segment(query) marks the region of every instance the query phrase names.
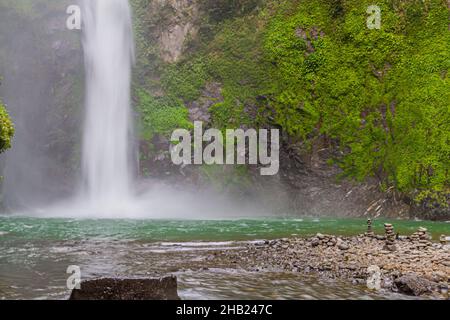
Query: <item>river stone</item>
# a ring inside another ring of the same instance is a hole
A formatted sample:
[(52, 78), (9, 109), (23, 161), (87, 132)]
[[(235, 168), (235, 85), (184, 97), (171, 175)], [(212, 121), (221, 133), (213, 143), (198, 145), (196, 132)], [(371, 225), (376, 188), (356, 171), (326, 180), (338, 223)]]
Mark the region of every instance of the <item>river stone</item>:
[(311, 242), (311, 246), (314, 247), (318, 246), (320, 244), (320, 240), (317, 238), (313, 238)]
[(409, 295), (415, 296), (419, 296), (426, 293), (430, 293), (432, 291), (436, 288), (436, 284), (430, 281), (420, 277), (414, 274), (407, 274), (395, 279), (394, 283), (400, 292)]
[(105, 278), (83, 281), (81, 284), (81, 289), (74, 289), (71, 294), (69, 300), (180, 300), (177, 291), (177, 278), (169, 275), (168, 277), (158, 278), (132, 279)]
[(441, 262), (441, 264), (447, 267), (450, 267), (450, 261), (445, 260)]
[(381, 288), (381, 277), (382, 275), (379, 266), (375, 265), (372, 265), (367, 268), (367, 274), (369, 275), (366, 280), (366, 284), (368, 289), (373, 290), (380, 290)]
[(450, 278), (450, 275), (442, 271), (437, 270), (439, 271), (434, 271), (432, 274), (433, 278), (437, 281), (447, 281), (448, 278)]
[(338, 241), (338, 248), (341, 250), (347, 250), (349, 249), (349, 245), (345, 242), (344, 241), (340, 241), (339, 243)]
[(441, 282), (439, 285), (439, 287), (441, 294), (446, 295), (448, 295), (448, 284), (445, 282)]

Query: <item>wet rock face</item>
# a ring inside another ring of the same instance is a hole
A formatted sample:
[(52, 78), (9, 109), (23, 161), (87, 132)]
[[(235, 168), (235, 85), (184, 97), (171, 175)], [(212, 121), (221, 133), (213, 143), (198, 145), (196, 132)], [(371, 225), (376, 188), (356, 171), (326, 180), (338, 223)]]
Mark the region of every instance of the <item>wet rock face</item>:
[(201, 96), (197, 100), (192, 102), (188, 104), (189, 112), (189, 117), (191, 121), (201, 121), (208, 125), (210, 124), (211, 116), (209, 110), (213, 105), (224, 100), (221, 92), (222, 88), (220, 83), (214, 82), (210, 82), (212, 83), (207, 83), (205, 87), (202, 91)]
[[(421, 203), (417, 203), (411, 202), (410, 217), (413, 218), (418, 218), (426, 220), (441, 221), (445, 221), (450, 219), (450, 207), (443, 206), (443, 205), (437, 202), (433, 199), (424, 199)], [(450, 203), (450, 196), (447, 196), (447, 203)], [(450, 23), (449, 26), (450, 29)]]
[(171, 276), (169, 277), (150, 279), (119, 279), (105, 278), (85, 281), (81, 283), (81, 290), (73, 290), (69, 299), (70, 300), (180, 300), (177, 291), (177, 281), (176, 277)]
[(149, 11), (161, 15), (161, 19), (162, 23), (158, 31), (159, 36), (158, 39), (161, 57), (163, 61), (171, 63), (176, 62), (181, 56), (185, 47), (185, 41), (189, 38), (195, 37), (198, 31), (199, 7), (198, 1), (194, 0), (152, 0)]

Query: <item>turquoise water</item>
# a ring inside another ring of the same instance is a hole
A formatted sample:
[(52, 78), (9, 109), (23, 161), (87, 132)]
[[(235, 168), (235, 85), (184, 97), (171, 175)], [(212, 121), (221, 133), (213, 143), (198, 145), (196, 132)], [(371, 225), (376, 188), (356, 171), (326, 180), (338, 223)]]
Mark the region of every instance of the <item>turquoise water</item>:
[[(71, 294), (66, 285), (68, 266), (75, 265), (81, 267), (82, 280), (103, 277), (143, 277), (173, 274), (177, 276), (180, 296), (185, 299), (401, 299), (408, 297), (385, 292), (375, 293), (360, 285), (356, 286), (346, 281), (320, 279), (314, 275), (276, 271), (266, 272), (250, 272), (211, 262), (210, 256), (222, 250), (244, 250), (248, 241), (295, 236), (309, 236), (318, 232), (342, 235), (353, 235), (363, 233), (366, 229), (366, 219), (304, 218), (273, 218), (222, 220), (103, 220), (45, 219), (9, 216), (0, 218), (0, 299), (65, 299)], [(428, 228), (436, 240), (440, 234), (450, 234), (450, 223), (377, 219), (374, 223), (375, 233), (383, 234), (383, 223), (391, 222), (400, 234), (412, 234), (420, 225)]]
[[(272, 218), (225, 220), (109, 220), (105, 219), (89, 220), (65, 219), (46, 219), (22, 217), (0, 217), (0, 239), (11, 239), (32, 240), (79, 240), (97, 238), (102, 238), (115, 240), (170, 241), (216, 241), (239, 240), (268, 239), (293, 236), (311, 236), (318, 232), (340, 235), (357, 235), (366, 231), (366, 219), (306, 218)], [(441, 222), (377, 219), (373, 223), (374, 233), (383, 234), (383, 223), (388, 222), (393, 224), (396, 231), (403, 235), (409, 235), (422, 226), (427, 228), (436, 241), (440, 234), (450, 234), (450, 223)]]

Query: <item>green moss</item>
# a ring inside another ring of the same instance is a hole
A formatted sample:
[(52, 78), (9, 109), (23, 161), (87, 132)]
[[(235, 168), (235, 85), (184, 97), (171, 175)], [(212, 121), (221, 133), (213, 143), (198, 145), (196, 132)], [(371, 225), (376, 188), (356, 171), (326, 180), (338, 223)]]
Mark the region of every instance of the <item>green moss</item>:
[(207, 68), (208, 64), (207, 59), (197, 58), (193, 58), (182, 62), (181, 63), (171, 64), (166, 67), (161, 78), (161, 83), (164, 90), (169, 93), (176, 96), (183, 101), (192, 101), (198, 98), (208, 78)]
[[(213, 125), (220, 128), (245, 126), (279, 125), (292, 141), (301, 140), (310, 146), (323, 137), (339, 146), (341, 154), (333, 160), (343, 169), (343, 176), (362, 180), (368, 177), (377, 177), (384, 188), (392, 187), (401, 192), (418, 195), (417, 199), (448, 192), (450, 183), (450, 85), (448, 74), (450, 63), (450, 34), (448, 30), (448, 9), (445, 0), (380, 0), (375, 3), (381, 7), (381, 30), (371, 30), (366, 27), (367, 7), (374, 4), (372, 0), (320, 0), (279, 2), (270, 0), (251, 4), (247, 9), (238, 1), (214, 5), (208, 2), (204, 3), (207, 9), (209, 3), (214, 12), (209, 12), (200, 31), (200, 43), (179, 62), (172, 65), (161, 65), (161, 87), (168, 100), (148, 103), (149, 105), (170, 104), (182, 108), (181, 104), (196, 100), (207, 82), (211, 81), (221, 83), (223, 100), (214, 104), (210, 109)], [(201, 33), (207, 29), (208, 37)], [(249, 115), (250, 109), (257, 113)]]
[(212, 116), (212, 121), (215, 128), (227, 129), (238, 128), (243, 125), (251, 125), (251, 120), (245, 112), (244, 108), (244, 104), (239, 100), (239, 94), (237, 94), (233, 91), (234, 87), (225, 87), (222, 91), (222, 95), (224, 96), (224, 100), (215, 104), (210, 107), (209, 111)]
[(140, 134), (143, 139), (151, 140), (154, 135), (158, 134), (169, 137), (173, 130), (179, 128), (191, 128), (192, 126), (188, 119), (188, 111), (180, 101), (174, 98), (162, 97), (155, 97), (141, 88), (137, 93), (138, 99), (139, 97), (138, 109), (140, 113)]
[[(382, 11), (381, 31), (365, 28), (365, 10), (371, 1), (341, 0), (340, 19), (333, 18), (333, 4), (316, 1), (302, 2), (288, 11), (284, 10), (273, 19), (268, 29), (264, 49), (267, 57), (276, 66), (274, 72), (276, 88), (274, 97), (278, 123), (293, 136), (308, 140), (323, 135), (337, 139), (345, 155), (336, 160), (344, 170), (344, 174), (361, 180), (369, 176), (377, 176), (386, 187), (393, 186), (399, 191), (412, 192), (417, 188), (427, 190), (444, 190), (449, 184), (449, 172), (450, 108), (448, 70), (450, 58), (450, 36), (448, 32), (448, 10), (442, 1), (413, 2), (399, 1), (378, 1)], [(323, 31), (323, 36), (312, 37), (312, 32)], [(309, 41), (309, 50), (304, 44)]]

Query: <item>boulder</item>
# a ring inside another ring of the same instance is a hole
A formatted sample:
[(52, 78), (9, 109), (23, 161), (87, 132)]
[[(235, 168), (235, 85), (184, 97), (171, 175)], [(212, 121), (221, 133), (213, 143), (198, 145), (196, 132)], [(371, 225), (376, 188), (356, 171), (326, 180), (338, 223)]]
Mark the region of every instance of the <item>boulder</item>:
[(168, 276), (169, 277), (157, 278), (132, 279), (110, 278), (103, 278), (85, 281), (81, 282), (81, 288), (73, 290), (69, 299), (70, 300), (180, 300), (177, 291), (177, 281), (176, 277)]
[(368, 289), (373, 290), (380, 290), (381, 286), (382, 274), (380, 268), (376, 265), (372, 265), (367, 268), (367, 272), (368, 276), (366, 280), (366, 284)]
[(420, 277), (414, 274), (407, 274), (395, 279), (394, 283), (398, 289), (398, 291), (404, 294), (415, 296), (419, 296), (424, 294), (429, 293), (436, 289), (436, 283), (430, 281)]
[(340, 239), (337, 240), (337, 245), (339, 249), (344, 251), (349, 249), (350, 248), (348, 244), (344, 241)]
[(314, 247), (318, 246), (320, 244), (320, 240), (317, 238), (313, 238), (311, 242), (311, 246)]

